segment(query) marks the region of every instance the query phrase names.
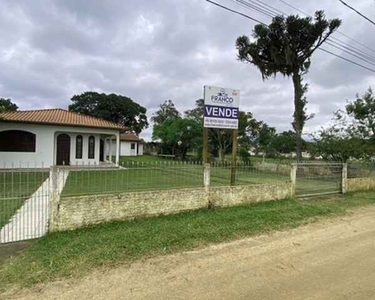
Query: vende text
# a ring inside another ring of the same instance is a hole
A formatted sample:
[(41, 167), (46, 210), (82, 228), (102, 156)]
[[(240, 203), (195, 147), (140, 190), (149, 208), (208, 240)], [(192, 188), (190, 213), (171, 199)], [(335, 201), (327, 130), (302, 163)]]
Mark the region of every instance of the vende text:
[(204, 116), (207, 117), (223, 118), (232, 119), (238, 119), (238, 113), (239, 109), (235, 107), (228, 107), (216, 106), (206, 105), (205, 107)]

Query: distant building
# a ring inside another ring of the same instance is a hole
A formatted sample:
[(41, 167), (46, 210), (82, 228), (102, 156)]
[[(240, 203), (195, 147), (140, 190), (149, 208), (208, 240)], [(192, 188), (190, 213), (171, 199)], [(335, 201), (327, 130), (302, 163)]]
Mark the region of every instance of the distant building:
[[(143, 155), (144, 151), (144, 144), (145, 144), (144, 140), (140, 138), (136, 135), (132, 133), (124, 133), (120, 134), (120, 156), (138, 156)], [(106, 144), (106, 155), (109, 156), (110, 150), (110, 143)], [(115, 140), (112, 140), (112, 146), (114, 149), (115, 145)]]

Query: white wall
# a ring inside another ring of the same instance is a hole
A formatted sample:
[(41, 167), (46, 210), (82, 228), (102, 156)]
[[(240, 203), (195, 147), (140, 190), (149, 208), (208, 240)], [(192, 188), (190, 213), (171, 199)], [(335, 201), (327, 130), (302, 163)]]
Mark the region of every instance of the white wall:
[[(0, 152), (0, 168), (5, 167), (9, 168), (13, 165), (15, 167), (27, 167), (28, 165), (31, 167), (49, 167), (52, 165), (56, 164), (56, 139), (59, 134), (64, 133), (69, 135), (71, 139), (71, 147), (70, 152), (71, 164), (99, 164), (100, 152), (100, 136), (104, 138), (118, 134), (119, 130), (89, 128), (69, 126), (39, 125), (30, 124), (14, 123), (0, 122), (0, 131), (9, 130), (23, 130), (36, 134), (36, 152)], [(83, 136), (83, 146), (82, 159), (76, 159), (76, 136), (80, 134)], [(95, 137), (95, 159), (88, 159), (88, 139), (91, 134)], [(115, 156), (116, 151), (115, 145), (113, 148), (113, 155)]]
[(43, 126), (30, 124), (10, 123), (0, 123), (0, 131), (13, 130), (21, 130), (30, 132), (36, 135), (36, 147), (35, 152), (0, 152), (0, 168), (7, 168), (14, 167), (48, 167), (53, 164), (54, 160), (54, 132), (50, 126)]
[[(120, 156), (137, 156), (137, 142), (121, 141), (120, 144)], [(112, 156), (116, 155), (115, 154), (116, 141), (114, 140), (112, 140)], [(108, 156), (109, 156), (109, 143), (108, 141), (105, 145), (105, 155)], [(138, 155), (143, 155), (143, 145), (141, 142), (139, 145), (139, 151)], [(131, 145), (132, 143), (135, 144), (135, 149), (131, 150)]]
[(139, 144), (138, 155), (143, 155), (143, 145), (144, 147), (143, 143), (141, 143)]
[[(136, 150), (137, 144), (138, 143), (134, 142), (121, 141), (121, 150), (120, 152), (122, 156), (135, 156), (137, 155)], [(131, 149), (131, 144), (135, 145), (134, 146), (134, 149)]]

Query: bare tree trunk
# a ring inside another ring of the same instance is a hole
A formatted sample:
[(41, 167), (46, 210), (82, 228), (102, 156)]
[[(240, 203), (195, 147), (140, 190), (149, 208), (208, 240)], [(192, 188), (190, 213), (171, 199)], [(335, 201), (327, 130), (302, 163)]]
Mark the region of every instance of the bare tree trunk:
[(218, 156), (219, 154), (219, 161), (222, 162), (224, 161), (224, 151), (221, 145), (219, 145)]
[(303, 117), (304, 115), (304, 106), (302, 102), (303, 90), (302, 88), (301, 77), (299, 70), (293, 72), (294, 95), (294, 108), (295, 110), (293, 115), (294, 119), (292, 124), (294, 129), (296, 133), (296, 156), (298, 161), (302, 161), (302, 134), (304, 123)]

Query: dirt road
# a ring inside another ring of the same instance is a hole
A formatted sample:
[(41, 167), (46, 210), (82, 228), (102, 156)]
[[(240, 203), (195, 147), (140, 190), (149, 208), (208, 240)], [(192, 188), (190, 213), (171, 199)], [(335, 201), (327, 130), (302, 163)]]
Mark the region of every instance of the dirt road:
[(96, 272), (77, 282), (67, 281), (50, 284), (41, 288), (17, 294), (16, 299), (190, 299), (289, 299), (331, 299), (375, 299), (375, 206), (354, 211), (350, 216), (324, 221), (286, 232), (282, 232), (210, 247), (202, 250), (155, 258), (135, 263), (129, 267), (124, 267), (104, 272)]

